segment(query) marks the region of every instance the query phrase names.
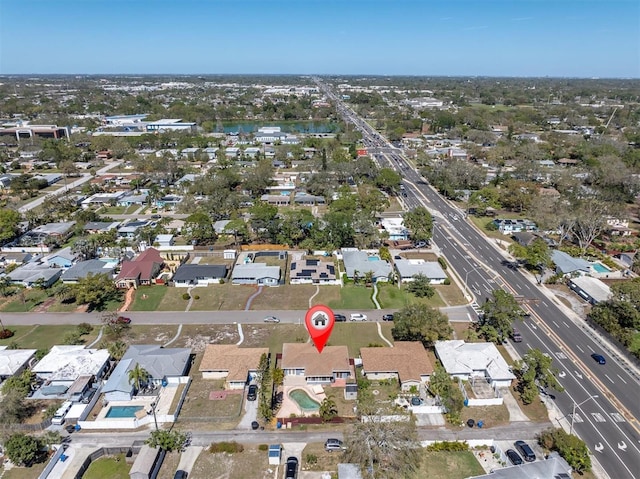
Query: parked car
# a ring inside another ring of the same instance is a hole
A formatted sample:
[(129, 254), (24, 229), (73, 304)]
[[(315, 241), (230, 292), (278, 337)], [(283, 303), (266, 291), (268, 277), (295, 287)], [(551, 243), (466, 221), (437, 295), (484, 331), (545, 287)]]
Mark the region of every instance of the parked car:
[(335, 322), (345, 322), (346, 320), (346, 316), (341, 314), (334, 314), (334, 315)]
[(514, 465), (522, 465), (523, 461), (519, 454), (514, 450), (509, 448), (506, 452), (506, 454), (509, 459), (512, 463)]
[(514, 442), (514, 444), (526, 462), (533, 462), (536, 460), (536, 456), (532, 449), (526, 442), (521, 440)]
[(174, 475), (174, 479), (187, 479), (188, 475), (188, 474), (186, 471), (182, 470), (177, 470), (175, 474)]
[(69, 424), (65, 426), (65, 428), (66, 432), (70, 434), (76, 431), (76, 429), (75, 425), (71, 424)]
[(256, 430), (260, 427), (258, 422), (256, 421), (252, 421), (251, 424), (251, 428), (252, 430)]
[(394, 319), (394, 315), (392, 314), (386, 314), (382, 316), (382, 320), (385, 321), (393, 321)]
[(257, 392), (258, 388), (257, 385), (250, 385), (248, 389), (247, 396), (247, 400), (250, 401), (255, 401), (257, 398)]
[(116, 323), (119, 324), (129, 324), (131, 323), (131, 319), (127, 317), (122, 316), (118, 316), (116, 320)]
[(367, 320), (367, 316), (365, 314), (359, 313), (354, 313), (350, 314), (350, 321), (365, 321)]
[(343, 451), (345, 448), (342, 441), (338, 439), (332, 438), (328, 438), (330, 439), (327, 439), (324, 446), (326, 451), (328, 452), (339, 451)]
[(287, 458), (286, 464), (286, 468), (285, 479), (296, 479), (297, 477), (298, 461), (297, 457), (291, 456)]
[(278, 318), (274, 316), (266, 316), (263, 321), (267, 323), (278, 323), (280, 322), (279, 318)]
[(515, 328), (513, 328), (513, 330), (511, 334), (511, 337), (514, 342), (522, 342), (522, 337), (520, 332)]
[(151, 219), (160, 219), (161, 217), (161, 215), (159, 214), (152, 214), (151, 217)]
[(596, 353), (591, 354), (591, 356), (595, 361), (602, 365), (606, 364), (606, 360), (604, 356), (600, 354)]

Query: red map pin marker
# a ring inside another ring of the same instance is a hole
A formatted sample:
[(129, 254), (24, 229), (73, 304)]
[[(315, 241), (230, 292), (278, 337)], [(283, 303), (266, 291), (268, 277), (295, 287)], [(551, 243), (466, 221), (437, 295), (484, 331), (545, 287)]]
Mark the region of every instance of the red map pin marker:
[(305, 316), (305, 323), (314, 344), (319, 353), (321, 353), (331, 334), (335, 321), (334, 313), (329, 307), (322, 305), (316, 305), (309, 309)]

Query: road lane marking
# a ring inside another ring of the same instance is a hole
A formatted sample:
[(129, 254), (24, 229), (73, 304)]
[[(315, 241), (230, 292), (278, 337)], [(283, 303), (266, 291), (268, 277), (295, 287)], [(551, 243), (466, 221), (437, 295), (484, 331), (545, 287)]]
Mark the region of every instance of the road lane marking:
[(576, 413), (572, 415), (571, 414), (569, 415), (575, 423), (580, 423), (584, 422), (584, 419), (577, 413)]
[(626, 422), (624, 418), (620, 413), (614, 412), (609, 414), (612, 417), (613, 421), (618, 423), (625, 422)]
[(621, 381), (625, 384), (627, 384), (627, 383), (618, 373), (617, 375)]
[(560, 328), (559, 324), (554, 320), (552, 320), (552, 321), (557, 328)]
[(557, 353), (556, 351), (556, 356), (558, 359), (565, 360), (569, 358), (562, 352), (562, 351), (558, 351)]
[(563, 321), (563, 324), (568, 328), (570, 328), (569, 323), (568, 325), (566, 321)]
[(599, 423), (606, 422), (606, 418), (600, 413), (591, 413), (592, 418), (593, 416), (594, 421)]
[(585, 351), (577, 344), (575, 344), (575, 347), (581, 351), (583, 353), (585, 353)]
[(614, 384), (614, 382), (607, 374), (603, 375), (613, 384)]

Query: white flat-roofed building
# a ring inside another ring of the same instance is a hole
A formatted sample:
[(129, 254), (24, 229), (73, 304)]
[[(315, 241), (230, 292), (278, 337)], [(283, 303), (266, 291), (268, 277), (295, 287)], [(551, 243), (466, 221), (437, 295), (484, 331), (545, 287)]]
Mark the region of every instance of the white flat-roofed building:
[(599, 302), (610, 300), (612, 295), (610, 287), (599, 279), (588, 276), (580, 276), (569, 279), (569, 287), (580, 296), (591, 304), (594, 305)]
[(408, 240), (410, 232), (409, 231), (404, 224), (403, 218), (383, 218), (379, 221), (381, 226), (388, 234), (390, 240)]
[(33, 349), (10, 349), (6, 346), (0, 346), (0, 382), (22, 372), (34, 356), (37, 350)]
[(399, 276), (400, 285), (414, 281), (416, 275), (423, 275), (428, 278), (431, 284), (443, 284), (448, 277), (438, 262), (428, 262), (422, 259), (402, 259), (393, 261)]
[(47, 381), (56, 381), (73, 382), (80, 376), (94, 376), (98, 378), (102, 377), (108, 368), (108, 363), (110, 355), (106, 349), (88, 349), (81, 345), (56, 345), (51, 348), (50, 352), (41, 359), (32, 369), (36, 376)]
[(155, 122), (151, 122), (146, 124), (146, 129), (148, 132), (165, 131), (195, 131), (196, 123), (186, 123), (181, 122), (181, 119), (162, 119)]

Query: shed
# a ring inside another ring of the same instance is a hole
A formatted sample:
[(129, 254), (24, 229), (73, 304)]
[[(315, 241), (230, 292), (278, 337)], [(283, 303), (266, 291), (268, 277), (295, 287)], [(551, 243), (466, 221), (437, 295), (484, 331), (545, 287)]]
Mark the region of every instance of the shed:
[(268, 461), (269, 465), (279, 465), (281, 461), (282, 450), (282, 446), (279, 444), (273, 444), (269, 445), (268, 454)]
[(144, 444), (141, 448), (133, 464), (129, 473), (131, 479), (151, 479), (151, 473), (159, 457), (159, 449), (152, 448)]
[(345, 400), (356, 400), (358, 395), (358, 387), (356, 383), (349, 383), (345, 385), (344, 396)]

